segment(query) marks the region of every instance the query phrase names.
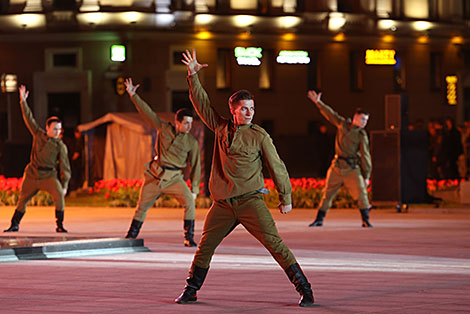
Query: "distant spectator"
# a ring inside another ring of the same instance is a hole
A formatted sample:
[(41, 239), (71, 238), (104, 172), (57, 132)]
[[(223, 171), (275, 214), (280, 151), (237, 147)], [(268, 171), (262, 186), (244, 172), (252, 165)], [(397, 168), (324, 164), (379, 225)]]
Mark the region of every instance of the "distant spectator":
[(442, 142), (442, 152), (443, 160), (442, 164), (443, 178), (446, 179), (457, 179), (460, 177), (457, 162), (459, 157), (463, 152), (461, 140), (461, 136), (460, 132), (456, 129), (455, 123), (453, 119), (448, 116), (445, 121), (445, 128), (443, 133)]
[(442, 156), (441, 152), (442, 142), (442, 124), (435, 119), (431, 119), (428, 123), (427, 131), (428, 133), (428, 153), (429, 157), (428, 170), (428, 177), (431, 179), (441, 179), (442, 175), (441, 170), (441, 160)]
[(84, 157), (83, 159), (84, 151), (84, 140), (82, 134), (76, 128), (74, 131), (74, 137), (71, 144), (69, 152), (70, 159), (71, 163), (72, 175), (70, 183), (70, 190), (72, 191), (81, 188), (83, 184), (84, 172)]
[(465, 169), (464, 173), (461, 177), (466, 177), (469, 175), (470, 165), (470, 121), (465, 121), (461, 135), (462, 135), (462, 142), (464, 158), (464, 165)]
[(329, 133), (326, 124), (319, 124), (318, 131), (315, 135), (315, 147), (322, 148), (317, 151), (318, 165), (317, 163), (318, 170), (318, 174), (322, 177), (326, 177), (327, 171), (334, 156), (334, 150), (335, 140), (334, 135)]

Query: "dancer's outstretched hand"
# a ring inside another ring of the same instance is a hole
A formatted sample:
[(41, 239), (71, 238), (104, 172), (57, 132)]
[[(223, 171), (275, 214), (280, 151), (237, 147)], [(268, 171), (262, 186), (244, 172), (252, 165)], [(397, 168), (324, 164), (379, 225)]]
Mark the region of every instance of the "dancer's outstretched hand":
[(315, 103), (318, 103), (320, 101), (322, 93), (320, 92), (321, 93), (317, 93), (313, 90), (309, 90), (311, 91), (308, 91), (307, 96), (309, 99)]
[(20, 98), (21, 101), (25, 101), (27, 98), (29, 94), (29, 91), (27, 91), (25, 85), (20, 85), (19, 90), (18, 88), (19, 92)]
[(183, 54), (183, 58), (182, 63), (184, 63), (187, 67), (188, 71), (188, 75), (192, 75), (196, 73), (203, 68), (208, 66), (208, 64), (202, 64), (198, 63), (196, 56), (196, 51), (194, 48), (192, 55), (187, 49)]
[(137, 88), (141, 85), (140, 84), (134, 85), (133, 86), (132, 78), (127, 78), (124, 83), (125, 86), (127, 91), (130, 96), (134, 96), (136, 93)]

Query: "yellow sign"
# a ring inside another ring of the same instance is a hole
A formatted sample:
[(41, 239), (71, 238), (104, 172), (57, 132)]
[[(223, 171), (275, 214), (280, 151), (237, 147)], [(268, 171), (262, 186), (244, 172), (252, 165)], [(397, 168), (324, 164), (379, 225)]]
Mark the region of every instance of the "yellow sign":
[(457, 76), (446, 76), (447, 89), (446, 98), (447, 96), (447, 101), (449, 105), (457, 105), (457, 80), (458, 82)]
[(396, 56), (396, 51), (391, 49), (367, 49), (365, 53), (365, 63), (369, 65), (395, 65), (396, 63), (395, 54)]

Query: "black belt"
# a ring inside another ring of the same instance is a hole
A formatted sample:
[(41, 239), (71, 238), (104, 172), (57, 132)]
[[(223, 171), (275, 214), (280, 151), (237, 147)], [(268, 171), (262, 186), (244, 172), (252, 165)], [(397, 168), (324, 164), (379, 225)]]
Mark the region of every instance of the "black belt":
[(45, 171), (51, 171), (55, 169), (48, 167), (47, 167), (37, 167), (38, 170)]
[(153, 162), (151, 163), (155, 162), (157, 165), (163, 169), (168, 170), (176, 171), (178, 170), (182, 170), (182, 168), (174, 167), (161, 164), (158, 160), (159, 159), (155, 159), (151, 161)]
[(337, 159), (340, 159), (345, 161), (351, 168), (355, 169), (357, 166), (358, 159), (353, 157), (345, 157), (336, 155)]
[(171, 170), (175, 171), (183, 169), (181, 168), (168, 166), (164, 165), (160, 165), (160, 167), (166, 170)]

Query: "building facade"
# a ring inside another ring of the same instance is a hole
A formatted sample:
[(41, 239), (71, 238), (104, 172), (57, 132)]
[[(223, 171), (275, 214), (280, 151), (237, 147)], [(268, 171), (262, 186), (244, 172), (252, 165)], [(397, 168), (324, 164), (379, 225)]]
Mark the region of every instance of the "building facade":
[[(311, 168), (316, 150), (314, 137), (320, 124), (326, 123), (306, 97), (307, 90), (314, 89), (323, 92), (323, 100), (345, 116), (351, 116), (357, 106), (363, 107), (371, 113), (368, 130), (382, 130), (392, 113), (386, 111), (386, 95), (401, 94), (407, 98), (407, 118), (411, 123), (450, 116), (460, 123), (470, 119), (470, 57), (469, 42), (470, 0), (153, 0), (1, 0), (0, 5), (0, 71), (3, 91), (0, 95), (0, 114), (2, 150), (9, 174), (16, 175), (23, 169), (16, 157), (14, 167), (7, 155), (29, 150), (30, 137), (21, 119), (16, 88), (17, 84), (24, 84), (31, 90), (30, 102), (39, 123), (43, 124), (49, 115), (60, 115), (67, 130), (111, 112), (135, 111), (122, 86), (122, 78), (131, 77), (140, 84), (139, 94), (157, 111), (170, 112), (189, 105), (185, 66), (180, 62), (182, 50), (196, 48), (199, 60), (210, 65), (200, 73), (202, 81), (218, 111), (228, 117), (227, 99), (235, 91), (242, 88), (252, 91), (256, 99), (255, 121), (271, 133), (290, 171), (296, 176), (316, 176)], [(125, 56), (118, 52), (124, 46)], [(112, 53), (113, 44), (117, 50)]]

